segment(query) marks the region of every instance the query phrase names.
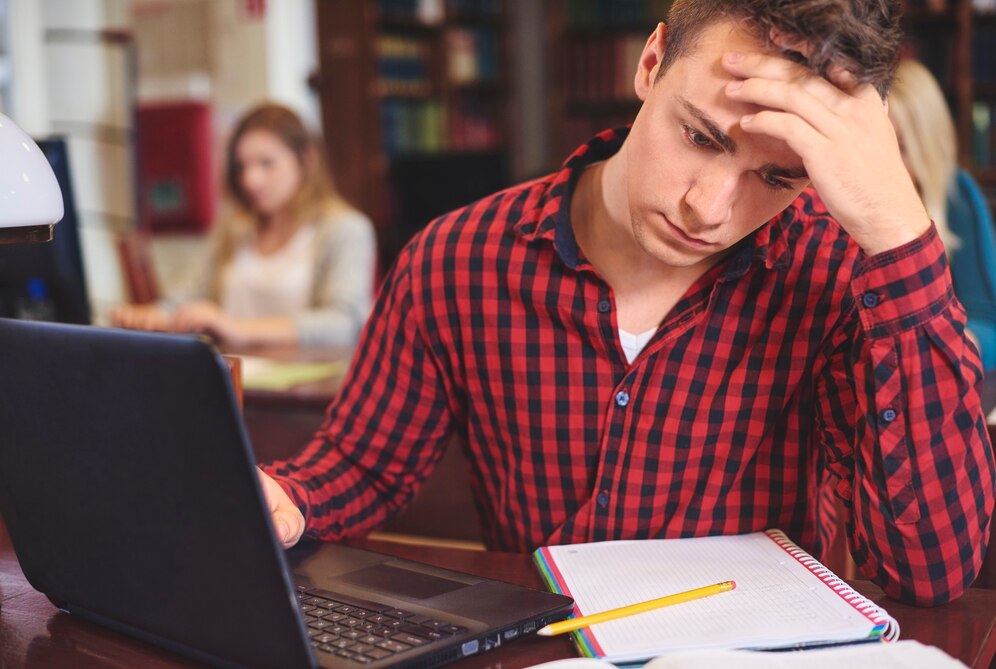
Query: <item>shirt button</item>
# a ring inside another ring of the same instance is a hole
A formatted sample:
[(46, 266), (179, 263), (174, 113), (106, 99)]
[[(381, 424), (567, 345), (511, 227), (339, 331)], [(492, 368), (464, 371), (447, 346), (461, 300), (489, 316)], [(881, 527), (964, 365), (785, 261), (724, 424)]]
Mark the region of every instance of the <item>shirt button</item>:
[(625, 391), (620, 391), (615, 395), (615, 400), (616, 404), (620, 407), (624, 407), (628, 405), (630, 398), (629, 394)]
[(602, 508), (606, 508), (609, 502), (609, 496), (608, 492), (603, 490), (598, 493), (597, 497), (597, 501), (598, 505)]
[(609, 312), (611, 308), (611, 303), (607, 300), (603, 299), (598, 302), (597, 307), (598, 311), (604, 314)]
[(889, 423), (893, 421), (897, 418), (897, 412), (893, 409), (889, 408), (882, 411), (881, 418), (884, 422)]
[(862, 301), (865, 307), (871, 308), (877, 306), (879, 299), (877, 295), (871, 292), (867, 292), (862, 295)]

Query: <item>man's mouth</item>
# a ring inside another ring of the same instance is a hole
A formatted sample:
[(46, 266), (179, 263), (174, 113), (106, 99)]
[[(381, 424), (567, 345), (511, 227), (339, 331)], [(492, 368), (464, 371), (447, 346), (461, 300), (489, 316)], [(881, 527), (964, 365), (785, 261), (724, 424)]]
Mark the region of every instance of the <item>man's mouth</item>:
[(694, 248), (706, 248), (714, 245), (712, 243), (688, 234), (664, 216), (664, 221), (674, 236), (687, 245)]

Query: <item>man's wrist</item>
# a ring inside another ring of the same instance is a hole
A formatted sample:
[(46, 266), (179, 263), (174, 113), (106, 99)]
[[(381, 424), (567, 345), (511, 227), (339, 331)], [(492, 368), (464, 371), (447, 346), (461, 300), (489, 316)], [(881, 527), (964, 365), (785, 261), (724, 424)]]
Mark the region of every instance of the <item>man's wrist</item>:
[(916, 240), (923, 236), (933, 226), (931, 221), (925, 212), (918, 214), (913, 214), (908, 218), (901, 219), (892, 224), (880, 224), (868, 229), (847, 230), (867, 256), (872, 256), (898, 248)]
[(943, 311), (952, 299), (951, 277), (946, 269), (945, 248), (935, 229), (932, 225), (921, 237), (900, 247), (860, 258), (850, 285), (864, 329), (872, 338), (892, 337), (919, 326)]

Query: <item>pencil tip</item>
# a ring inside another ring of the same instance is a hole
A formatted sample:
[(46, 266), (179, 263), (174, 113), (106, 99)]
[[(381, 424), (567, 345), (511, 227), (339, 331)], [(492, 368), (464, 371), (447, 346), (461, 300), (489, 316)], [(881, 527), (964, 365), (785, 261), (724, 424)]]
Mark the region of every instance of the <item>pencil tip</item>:
[(537, 631), (537, 635), (544, 636), (551, 636), (551, 629), (549, 625), (544, 627)]

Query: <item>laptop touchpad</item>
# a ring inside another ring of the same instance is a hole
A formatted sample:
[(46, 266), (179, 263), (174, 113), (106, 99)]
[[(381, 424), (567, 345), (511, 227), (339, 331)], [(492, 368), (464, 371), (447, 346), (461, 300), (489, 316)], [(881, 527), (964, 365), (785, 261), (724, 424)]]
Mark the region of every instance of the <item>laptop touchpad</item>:
[(428, 599), (469, 586), (465, 583), (443, 578), (385, 564), (381, 564), (352, 572), (340, 578), (350, 583), (411, 599)]

